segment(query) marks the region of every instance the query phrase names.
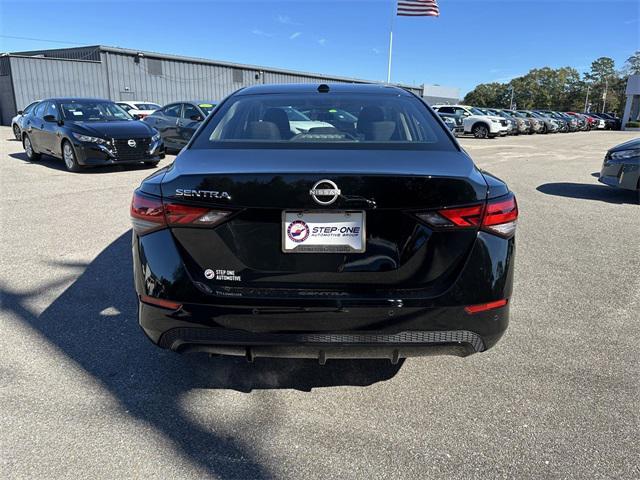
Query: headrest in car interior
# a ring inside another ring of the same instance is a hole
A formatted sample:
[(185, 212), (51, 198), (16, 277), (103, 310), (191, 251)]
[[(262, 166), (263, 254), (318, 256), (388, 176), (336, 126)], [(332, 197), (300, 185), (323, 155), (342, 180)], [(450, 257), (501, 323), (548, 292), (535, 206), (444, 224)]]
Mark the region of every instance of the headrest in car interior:
[(272, 122), (264, 121), (253, 121), (248, 123), (247, 129), (248, 137), (249, 139), (258, 140), (281, 140), (280, 132), (276, 124)]
[(289, 139), (293, 136), (293, 132), (291, 130), (290, 123), (287, 115), (285, 111), (280, 108), (270, 108), (266, 110), (262, 121), (270, 122), (274, 123), (278, 128), (280, 132), (281, 138), (285, 139)]
[(375, 122), (384, 121), (384, 112), (380, 107), (376, 106), (365, 106), (361, 111), (358, 118), (357, 127), (357, 131), (360, 133), (366, 133), (369, 129), (371, 123)]
[(378, 122), (372, 122), (369, 127), (367, 131), (363, 132), (365, 136), (365, 140), (372, 141), (384, 142), (390, 140), (396, 128), (396, 123), (392, 121), (380, 121)]

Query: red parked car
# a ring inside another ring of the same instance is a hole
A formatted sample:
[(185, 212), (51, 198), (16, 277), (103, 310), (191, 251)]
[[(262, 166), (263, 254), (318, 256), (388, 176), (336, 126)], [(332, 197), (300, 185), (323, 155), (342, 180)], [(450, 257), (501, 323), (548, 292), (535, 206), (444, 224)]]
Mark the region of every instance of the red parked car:
[(574, 112), (565, 112), (568, 114), (573, 116), (577, 118), (578, 120), (579, 129), (585, 131), (592, 130), (590, 129), (595, 128), (596, 124), (595, 120), (588, 116), (580, 113)]

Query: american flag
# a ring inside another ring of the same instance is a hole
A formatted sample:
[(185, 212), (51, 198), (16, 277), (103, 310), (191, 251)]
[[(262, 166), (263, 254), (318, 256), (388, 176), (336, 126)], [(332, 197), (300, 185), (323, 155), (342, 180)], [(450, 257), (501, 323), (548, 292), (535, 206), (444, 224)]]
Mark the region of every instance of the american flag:
[(397, 15), (399, 16), (439, 16), (440, 13), (437, 0), (398, 0)]

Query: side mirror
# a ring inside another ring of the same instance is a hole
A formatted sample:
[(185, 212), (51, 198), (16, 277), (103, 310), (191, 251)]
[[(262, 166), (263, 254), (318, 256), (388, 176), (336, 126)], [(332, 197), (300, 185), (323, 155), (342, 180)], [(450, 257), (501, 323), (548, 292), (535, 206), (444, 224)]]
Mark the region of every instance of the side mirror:
[(22, 115), (24, 113), (23, 110), (18, 110), (17, 113), (18, 115)]
[(55, 116), (55, 115), (48, 114), (50, 115), (46, 115), (43, 117), (44, 121), (54, 123), (58, 122)]
[(203, 120), (202, 116), (200, 115), (194, 115), (190, 117), (190, 120), (197, 122), (199, 122)]

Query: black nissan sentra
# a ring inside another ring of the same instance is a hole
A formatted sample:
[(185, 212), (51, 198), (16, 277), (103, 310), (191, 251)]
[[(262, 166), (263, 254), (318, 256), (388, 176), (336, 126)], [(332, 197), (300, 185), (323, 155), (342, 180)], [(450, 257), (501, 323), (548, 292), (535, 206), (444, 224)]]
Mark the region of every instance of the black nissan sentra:
[(41, 101), (23, 120), (22, 139), (27, 158), (31, 161), (38, 161), (43, 153), (63, 160), (67, 170), (77, 172), (84, 167), (104, 165), (144, 163), (154, 167), (164, 156), (164, 145), (157, 130), (143, 122), (135, 120), (117, 104), (107, 100), (80, 98), (52, 98)]
[[(135, 284), (139, 300), (139, 322), (150, 339), (161, 347), (180, 352), (203, 352), (254, 357), (308, 357), (324, 362), (329, 358), (389, 358), (393, 363), (404, 357), (438, 354), (466, 355), (486, 350), (497, 342), (507, 327), (513, 277), (517, 202), (505, 183), (478, 168), (437, 116), (419, 97), (396, 87), (377, 85), (317, 85), (262, 85), (243, 89), (226, 98), (208, 118), (173, 163), (148, 177), (135, 192), (131, 207)], [(292, 111), (347, 111), (357, 118), (352, 122), (298, 120), (291, 126)]]

